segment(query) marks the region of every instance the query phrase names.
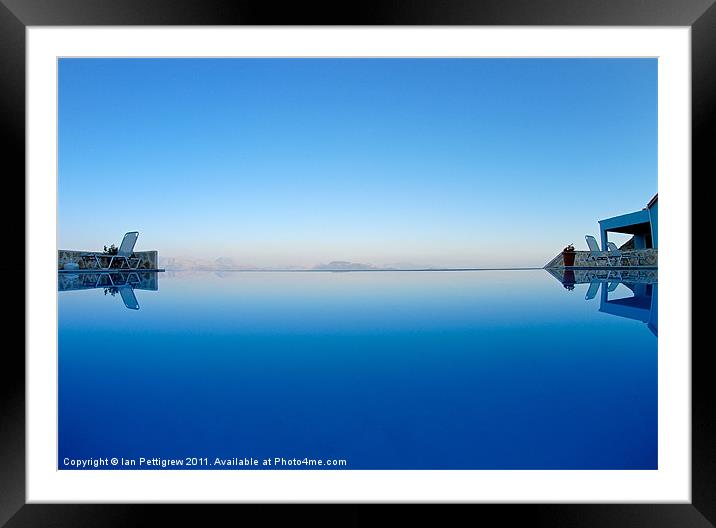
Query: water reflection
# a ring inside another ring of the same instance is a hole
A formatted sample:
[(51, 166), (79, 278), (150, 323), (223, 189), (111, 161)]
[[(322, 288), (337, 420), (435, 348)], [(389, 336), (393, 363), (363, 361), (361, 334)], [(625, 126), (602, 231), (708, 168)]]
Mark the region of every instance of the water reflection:
[[(556, 269), (546, 269), (550, 274), (560, 281), (567, 290), (574, 290), (576, 284), (588, 284), (584, 299), (588, 301), (596, 298), (599, 293), (599, 312), (644, 322), (654, 335), (658, 337), (658, 279), (657, 270), (607, 270), (603, 269), (595, 270), (568, 270)], [(619, 294), (625, 291), (629, 293), (625, 296)], [(619, 285), (624, 286), (618, 291)]]
[[(658, 340), (639, 322), (598, 312), (602, 285), (590, 301), (583, 299), (593, 277), (571, 276), (572, 293), (541, 270), (496, 271), (343, 273), (303, 272), (165, 272), (160, 295), (136, 291), (142, 275), (61, 275), (60, 289), (103, 288), (88, 292), (69, 291), (58, 295), (58, 466), (65, 457), (85, 459), (120, 453), (128, 459), (147, 455), (169, 459), (199, 452), (212, 459), (234, 453), (260, 459), (278, 456), (347, 459), (351, 470), (451, 469), (655, 470), (658, 462)], [(120, 290), (127, 282), (138, 299), (142, 310), (124, 308)], [(634, 295), (622, 282), (606, 300)], [(114, 300), (102, 289), (117, 287)]]
[(115, 297), (119, 296), (127, 309), (137, 310), (140, 308), (134, 289), (158, 291), (158, 272), (118, 272), (86, 273), (58, 273), (58, 291), (68, 291), (98, 289), (103, 289), (105, 296)]

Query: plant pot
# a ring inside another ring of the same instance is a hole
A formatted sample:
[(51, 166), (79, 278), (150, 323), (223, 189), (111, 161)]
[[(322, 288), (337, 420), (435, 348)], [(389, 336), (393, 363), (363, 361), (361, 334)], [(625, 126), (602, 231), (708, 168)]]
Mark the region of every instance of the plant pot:
[(575, 256), (576, 253), (573, 251), (562, 251), (564, 266), (567, 267), (574, 266)]

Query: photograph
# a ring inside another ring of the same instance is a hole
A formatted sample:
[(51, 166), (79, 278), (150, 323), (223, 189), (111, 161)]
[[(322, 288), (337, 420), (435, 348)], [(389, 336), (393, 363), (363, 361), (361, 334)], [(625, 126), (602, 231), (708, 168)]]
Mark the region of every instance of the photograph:
[[(659, 437), (658, 210), (660, 59), (650, 57), (57, 57), (57, 91), (57, 274), (57, 471), (211, 470), (216, 471), (503, 470), (661, 470)], [(670, 194), (662, 188), (667, 213)]]
[[(23, 328), (23, 347), (5, 346), (0, 394), (0, 528), (201, 525), (217, 512), (238, 519), (278, 504), (272, 523), (361, 526), (386, 523), (383, 505), (414, 505), (418, 523), (458, 525), (467, 506), (483, 523), (558, 528), (716, 528), (715, 385), (697, 334), (704, 313), (692, 288), (700, 261), (692, 255), (703, 223), (695, 222), (700, 182), (712, 177), (716, 129), (716, 0), (532, 0), (457, 0), (361, 3), (351, 8), (303, 3), (282, 7), (249, 0), (117, 0), (0, 0), (0, 104), (8, 236), (24, 223), (24, 242), (7, 246), (8, 301), (25, 298), (6, 318), (8, 328)], [(401, 508), (401, 524), (412, 524), (409, 508)]]

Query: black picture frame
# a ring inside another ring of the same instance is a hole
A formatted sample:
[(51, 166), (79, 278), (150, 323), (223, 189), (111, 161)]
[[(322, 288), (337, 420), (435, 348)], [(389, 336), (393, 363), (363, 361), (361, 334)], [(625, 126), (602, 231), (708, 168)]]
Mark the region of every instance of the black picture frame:
[[(27, 26), (138, 25), (521, 25), (690, 26), (692, 44), (692, 181), (709, 177), (714, 171), (714, 123), (716, 99), (716, 0), (458, 0), (364, 1), (353, 4), (335, 2), (328, 5), (299, 3), (277, 6), (268, 1), (166, 0), (0, 0), (0, 114), (3, 143), (3, 180), (6, 199), (25, 195), (25, 31)], [(705, 348), (692, 347), (692, 502), (688, 504), (569, 504), (473, 505), (469, 514), (474, 520), (499, 519), (500, 526), (521, 523), (540, 526), (594, 527), (599, 526), (699, 527), (716, 526), (716, 451), (714, 391)], [(25, 367), (24, 346), (5, 341), (0, 377), (0, 526), (11, 528), (31, 526), (146, 526), (176, 522), (205, 525), (208, 506), (129, 505), (25, 504)], [(315, 515), (314, 507), (279, 507), (279, 515), (288, 515), (292, 522), (306, 520), (314, 524), (356, 524), (375, 520), (373, 510), (363, 505), (351, 505), (335, 513)], [(24, 298), (26, 272), (3, 262), (1, 268), (13, 278), (6, 287), (13, 299)], [(5, 209), (5, 224), (18, 233), (15, 247), (26, 248), (17, 228), (19, 212)], [(5, 316), (7, 326), (17, 332), (23, 325), (26, 312), (14, 309)], [(446, 512), (420, 509), (420, 520), (437, 522), (433, 515), (445, 516)], [(251, 512), (267, 515), (262, 505), (244, 505), (242, 513)], [(684, 349), (673, 353), (690, 353)]]

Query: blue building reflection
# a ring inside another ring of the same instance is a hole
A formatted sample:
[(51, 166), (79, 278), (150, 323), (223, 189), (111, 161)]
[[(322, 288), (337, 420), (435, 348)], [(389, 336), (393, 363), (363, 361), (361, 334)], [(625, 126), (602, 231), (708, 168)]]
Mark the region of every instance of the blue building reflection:
[(644, 322), (652, 333), (658, 337), (658, 284), (632, 284), (625, 282), (621, 282), (625, 287), (632, 291), (634, 296), (609, 300), (610, 289), (611, 283), (602, 283), (601, 287), (600, 306), (599, 311), (605, 313)]
[[(658, 282), (656, 270), (578, 270), (548, 269), (549, 273), (562, 283), (566, 290), (574, 290), (576, 284), (589, 284), (585, 296), (585, 301), (595, 299), (599, 293), (599, 312), (643, 322), (654, 335), (658, 337)], [(615, 292), (620, 284), (631, 292), (631, 296), (616, 296)]]

